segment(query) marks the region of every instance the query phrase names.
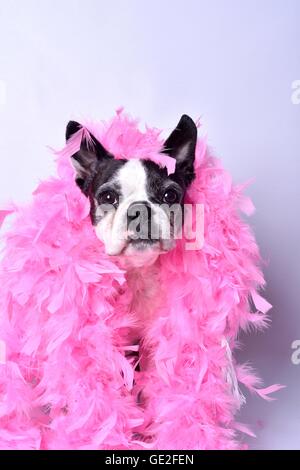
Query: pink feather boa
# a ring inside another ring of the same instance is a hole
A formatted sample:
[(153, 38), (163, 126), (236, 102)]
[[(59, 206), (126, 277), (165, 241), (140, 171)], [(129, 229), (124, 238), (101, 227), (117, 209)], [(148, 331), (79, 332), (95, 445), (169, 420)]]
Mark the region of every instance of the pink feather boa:
[[(205, 208), (205, 243), (200, 251), (185, 251), (180, 241), (172, 252), (160, 256), (158, 264), (161, 287), (161, 303), (152, 321), (145, 325), (143, 346), (151, 350), (151, 366), (141, 372), (135, 371), (134, 365), (124, 352), (139, 348), (131, 342), (130, 332), (134, 321), (130, 307), (132, 288), (138, 289), (114, 260), (105, 254), (102, 245), (96, 237), (89, 218), (89, 203), (74, 183), (74, 172), (66, 148), (58, 154), (58, 176), (41, 183), (33, 194), (33, 201), (29, 206), (6, 208), (1, 213), (1, 219), (13, 212), (12, 226), (6, 234), (0, 274), (1, 346), (6, 348), (6, 358), (0, 366), (0, 449), (244, 449), (240, 433), (251, 433), (246, 426), (236, 422), (234, 416), (243, 400), (235, 379), (265, 398), (279, 386), (258, 389), (259, 381), (248, 367), (236, 365), (231, 356), (238, 332), (251, 326), (262, 329), (267, 322), (265, 313), (269, 306), (256, 291), (264, 284), (258, 249), (251, 231), (239, 215), (239, 210), (251, 213), (251, 201), (242, 195), (242, 187), (232, 186), (231, 178), (222, 168), (219, 161), (209, 156), (204, 140), (199, 139), (196, 159), (197, 177), (188, 193), (187, 202), (203, 203)], [(106, 148), (118, 157), (157, 158), (162, 144), (159, 130), (147, 128), (144, 134), (138, 129), (137, 122), (119, 112), (109, 123), (87, 124), (87, 128), (97, 136)], [(258, 312), (250, 312), (249, 303), (251, 295)]]

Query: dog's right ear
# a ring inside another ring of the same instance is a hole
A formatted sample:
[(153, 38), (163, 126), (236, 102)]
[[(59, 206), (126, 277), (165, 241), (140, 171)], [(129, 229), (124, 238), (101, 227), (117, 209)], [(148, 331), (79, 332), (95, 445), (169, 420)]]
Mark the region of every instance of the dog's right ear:
[[(112, 156), (93, 135), (89, 133), (89, 139), (83, 136), (80, 148), (78, 152), (71, 156), (72, 163), (76, 171), (76, 183), (85, 195), (87, 195), (89, 186), (96, 172), (99, 162), (104, 160), (113, 158)], [(66, 131), (66, 142), (78, 131), (82, 129), (82, 125), (75, 121), (70, 121), (67, 126)]]

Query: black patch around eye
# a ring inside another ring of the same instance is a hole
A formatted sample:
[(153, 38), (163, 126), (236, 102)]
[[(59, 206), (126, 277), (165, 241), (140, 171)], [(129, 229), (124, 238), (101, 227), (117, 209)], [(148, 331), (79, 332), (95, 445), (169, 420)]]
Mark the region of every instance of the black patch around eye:
[(102, 185), (109, 182), (113, 180), (115, 175), (120, 169), (128, 160), (122, 159), (111, 159), (111, 160), (100, 162), (97, 168), (97, 171), (92, 183), (91, 188), (91, 192), (95, 195), (99, 190)]
[[(147, 174), (147, 192), (150, 200), (154, 203), (161, 204), (163, 203), (168, 204), (181, 203), (184, 193), (184, 184), (181, 185), (179, 180), (178, 182), (174, 175), (168, 175), (166, 168), (161, 168), (155, 163), (151, 161), (147, 160), (143, 160), (142, 162)], [(172, 203), (171, 200), (168, 202), (164, 199), (165, 194), (168, 190), (176, 192), (174, 201)]]
[(168, 176), (166, 168), (162, 168), (155, 163), (149, 160), (141, 160), (142, 163), (146, 172), (147, 178), (147, 185), (146, 189), (150, 200), (151, 200), (155, 203), (161, 202), (161, 194), (162, 188), (165, 182), (168, 178)]
[(115, 176), (118, 171), (128, 160), (124, 159), (110, 159), (99, 163), (96, 174), (93, 179), (89, 187), (89, 196), (91, 208), (90, 213), (91, 220), (93, 225), (96, 225), (99, 220), (98, 219), (96, 214), (97, 210), (97, 204), (95, 204), (95, 198), (97, 201), (97, 196), (101, 191), (101, 186), (107, 184), (111, 181), (112, 185), (112, 189), (118, 193), (120, 188), (113, 182)]

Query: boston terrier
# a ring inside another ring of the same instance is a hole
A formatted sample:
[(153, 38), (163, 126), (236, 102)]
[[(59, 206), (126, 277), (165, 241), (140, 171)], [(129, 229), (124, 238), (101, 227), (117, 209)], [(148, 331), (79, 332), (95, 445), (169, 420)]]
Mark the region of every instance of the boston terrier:
[[(95, 228), (96, 234), (103, 243), (107, 254), (119, 258), (128, 267), (140, 267), (153, 264), (161, 253), (171, 250), (176, 242), (176, 235), (183, 222), (183, 206), (185, 194), (187, 189), (195, 177), (194, 167), (195, 153), (197, 138), (197, 127), (189, 116), (183, 115), (176, 127), (163, 144), (161, 152), (175, 159), (176, 164), (174, 173), (169, 175), (166, 168), (161, 167), (149, 159), (115, 159), (92, 134), (89, 140), (83, 139), (79, 150), (71, 158), (76, 171), (76, 183), (90, 201), (90, 213), (91, 221)], [(66, 133), (67, 140), (82, 127), (78, 122), (70, 121), (67, 126)]]

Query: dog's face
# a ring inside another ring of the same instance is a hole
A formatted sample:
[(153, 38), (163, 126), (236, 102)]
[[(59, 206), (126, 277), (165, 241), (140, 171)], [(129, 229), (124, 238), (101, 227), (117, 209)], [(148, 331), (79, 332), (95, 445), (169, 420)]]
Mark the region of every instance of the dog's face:
[[(174, 245), (174, 238), (183, 221), (182, 210), (185, 192), (194, 177), (194, 164), (197, 135), (197, 129), (192, 119), (185, 115), (180, 120), (176, 128), (165, 142), (161, 152), (166, 154), (176, 159), (176, 166), (174, 174), (168, 175), (167, 170), (152, 161), (146, 159), (115, 159), (93, 135), (90, 142), (83, 139), (80, 150), (72, 156), (72, 161), (76, 171), (76, 182), (85, 195), (90, 198), (91, 208), (91, 219), (96, 231), (97, 236), (104, 242), (106, 253), (110, 255), (124, 255), (133, 259), (154, 259), (161, 252), (170, 250)], [(82, 127), (76, 122), (72, 121), (67, 125), (66, 136), (67, 140)]]

